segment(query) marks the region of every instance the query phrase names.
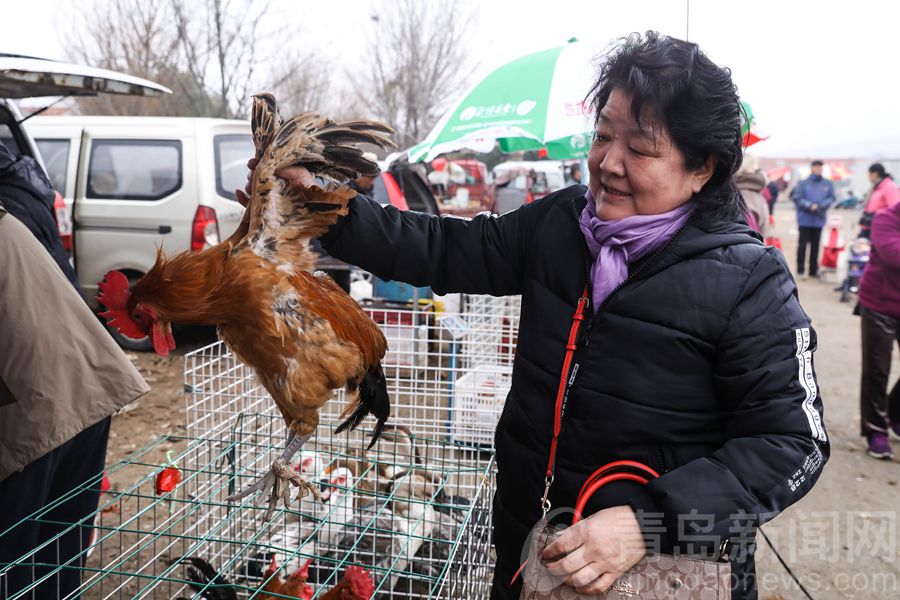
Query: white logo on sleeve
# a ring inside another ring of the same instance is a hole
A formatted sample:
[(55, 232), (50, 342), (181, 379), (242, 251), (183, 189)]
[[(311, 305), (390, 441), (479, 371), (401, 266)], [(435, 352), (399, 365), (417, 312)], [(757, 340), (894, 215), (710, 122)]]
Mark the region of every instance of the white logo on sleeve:
[(821, 416), (814, 406), (818, 391), (813, 372), (812, 361), (812, 353), (809, 349), (811, 337), (810, 329), (806, 327), (795, 330), (798, 365), (798, 380), (805, 393), (805, 398), (802, 404), (802, 408), (808, 420), (812, 435), (817, 440), (824, 442), (828, 440), (822, 424)]

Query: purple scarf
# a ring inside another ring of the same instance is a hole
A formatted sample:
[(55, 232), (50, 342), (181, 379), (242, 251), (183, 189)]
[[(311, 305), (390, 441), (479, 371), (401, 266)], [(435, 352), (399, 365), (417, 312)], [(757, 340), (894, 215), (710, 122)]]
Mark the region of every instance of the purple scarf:
[(688, 218), (693, 207), (689, 202), (669, 212), (655, 215), (636, 215), (617, 220), (604, 221), (597, 217), (595, 200), (589, 188), (585, 195), (587, 202), (580, 219), (580, 226), (594, 261), (591, 271), (593, 294), (592, 302), (595, 313), (605, 298), (627, 278), (629, 264), (653, 252), (672, 239)]

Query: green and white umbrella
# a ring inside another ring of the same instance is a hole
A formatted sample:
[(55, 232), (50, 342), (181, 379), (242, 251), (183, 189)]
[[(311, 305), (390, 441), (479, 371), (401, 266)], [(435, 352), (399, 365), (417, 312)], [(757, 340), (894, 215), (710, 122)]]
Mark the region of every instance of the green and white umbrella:
[(458, 102), (445, 113), (423, 142), (409, 149), (407, 153), (411, 162), (431, 160), (441, 154), (466, 148), (483, 151), (490, 150), (496, 141), (503, 152), (546, 148), (551, 159), (579, 158), (587, 155), (593, 126), (586, 112), (585, 98), (593, 83), (595, 75), (589, 49), (575, 40), (564, 46), (528, 55), (501, 66), (478, 83)]

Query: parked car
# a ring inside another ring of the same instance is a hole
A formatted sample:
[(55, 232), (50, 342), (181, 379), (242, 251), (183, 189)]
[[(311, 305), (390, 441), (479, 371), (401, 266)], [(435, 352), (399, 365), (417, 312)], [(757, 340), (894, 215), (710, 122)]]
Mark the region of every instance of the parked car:
[(376, 179), (373, 191), (373, 198), (382, 205), (392, 205), (401, 210), (411, 210), (436, 215), (440, 215), (440, 209), (423, 172), (423, 167), (402, 162), (396, 162), (387, 167)]
[[(13, 99), (32, 98), (47, 96), (92, 96), (101, 93), (148, 96), (172, 92), (168, 89), (153, 82), (113, 71), (25, 56), (10, 54), (0, 54), (0, 142), (17, 156), (29, 156), (45, 167), (41, 152), (24, 123), (30, 123), (31, 114), (22, 116)], [(71, 212), (60, 194), (55, 201), (55, 213), (64, 246), (72, 247), (72, 227)], [(81, 147), (80, 137), (75, 143)], [(96, 294), (96, 283), (92, 287)], [(65, 174), (74, 177), (74, 173)]]
[(216, 244), (235, 230), (244, 213), (233, 192), (246, 183), (246, 160), (254, 154), (249, 122), (219, 119), (162, 117), (108, 117), (67, 116), (63, 117), (36, 117), (25, 124), (43, 155), (51, 181), (62, 194), (73, 215), (74, 227), (73, 259), (87, 302), (96, 309), (97, 284), (109, 270), (119, 270), (136, 280), (155, 263), (157, 246), (169, 254), (188, 250), (198, 251)]
[(561, 161), (545, 160), (547, 161), (511, 161), (498, 164), (493, 168), (493, 175), (494, 183), (492, 212), (500, 214), (513, 210), (565, 187), (564, 167)]
[[(465, 217), (470, 217), (481, 212), (490, 210), (493, 202), (491, 194), (490, 179), (486, 164), (476, 159), (453, 159), (445, 162), (451, 173), (445, 197), (440, 199), (439, 203), (442, 213)], [(433, 165), (444, 159), (439, 158), (432, 161)]]

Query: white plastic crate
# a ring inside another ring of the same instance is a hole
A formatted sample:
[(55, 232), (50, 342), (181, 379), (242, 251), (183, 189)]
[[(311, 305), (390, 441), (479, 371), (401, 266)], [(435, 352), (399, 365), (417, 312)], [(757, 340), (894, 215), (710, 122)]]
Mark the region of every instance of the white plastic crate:
[(504, 365), (478, 365), (458, 378), (453, 389), (452, 400), (452, 415), (451, 438), (454, 442), (489, 446), (493, 446), (495, 429), (511, 385), (512, 366)]

